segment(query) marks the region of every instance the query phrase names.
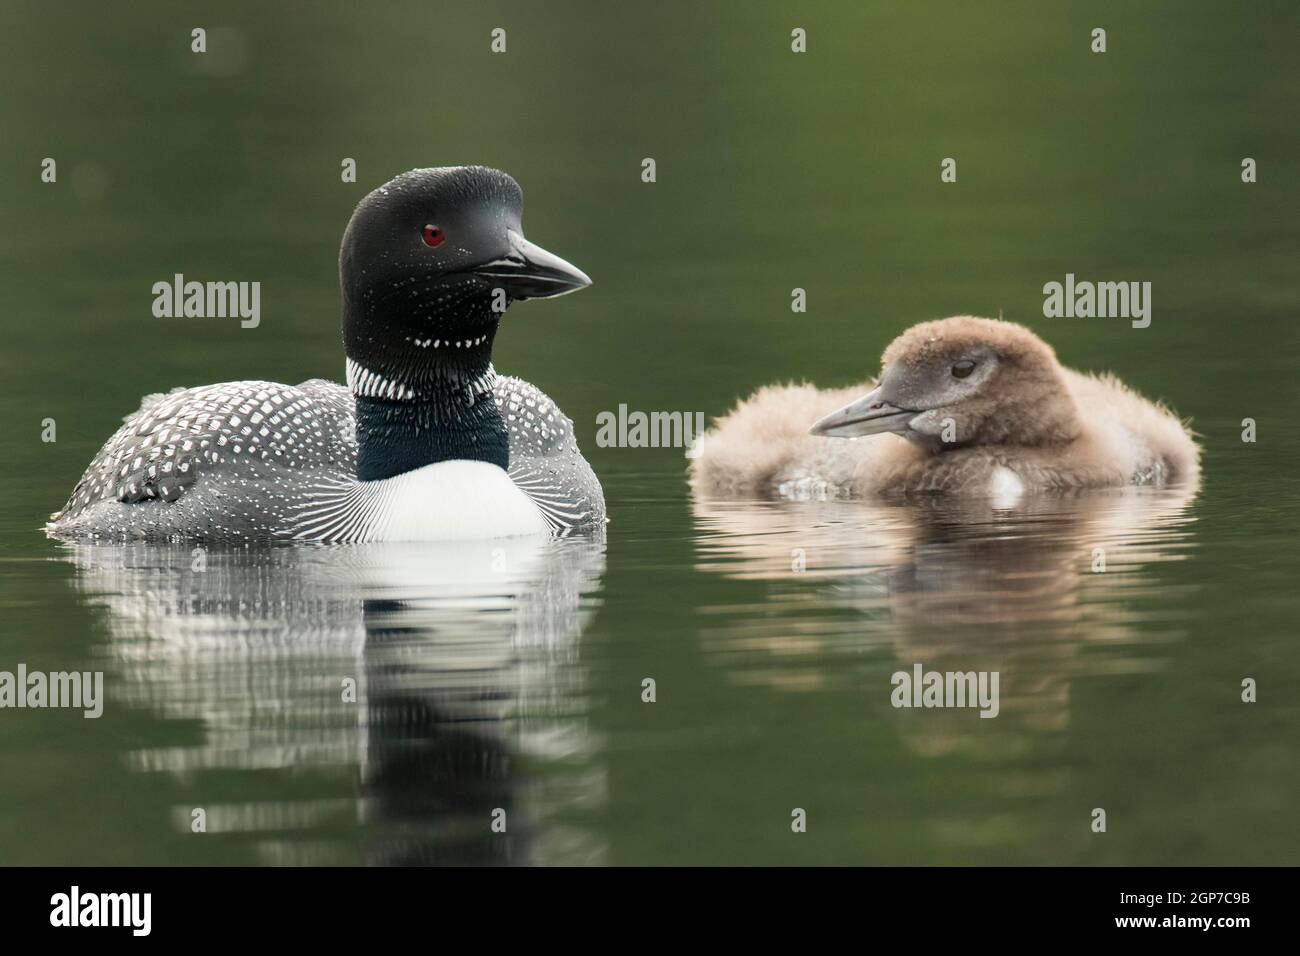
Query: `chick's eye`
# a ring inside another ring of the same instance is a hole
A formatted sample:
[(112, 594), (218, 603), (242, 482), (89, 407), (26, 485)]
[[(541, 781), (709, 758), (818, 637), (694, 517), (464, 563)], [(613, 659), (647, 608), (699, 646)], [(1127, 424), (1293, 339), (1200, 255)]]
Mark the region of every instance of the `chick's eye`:
[(975, 368), (975, 362), (968, 360), (963, 360), (954, 364), (951, 369), (951, 373), (954, 378), (963, 379), (969, 376)]
[(444, 234), (442, 229), (434, 225), (425, 225), (422, 234), (424, 243), (431, 247), (435, 247), (441, 244), (444, 239)]

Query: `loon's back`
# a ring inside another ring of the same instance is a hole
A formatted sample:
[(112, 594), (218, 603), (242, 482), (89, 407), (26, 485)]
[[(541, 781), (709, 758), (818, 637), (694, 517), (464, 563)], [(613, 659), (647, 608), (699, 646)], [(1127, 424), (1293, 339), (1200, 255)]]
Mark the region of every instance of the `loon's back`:
[[(498, 377), (492, 391), (507, 426), (510, 464), (508, 474), (485, 462), (443, 462), (383, 481), (363, 482), (356, 479), (357, 446), (354, 398), (346, 386), (315, 378), (296, 386), (258, 381), (231, 382), (148, 396), (97, 454), (62, 510), (52, 516), (46, 530), (52, 537), (124, 540), (199, 540), (229, 543), (276, 538), (335, 542), (450, 537), (489, 537), (548, 529), (559, 535), (603, 529), (604, 503), (600, 483), (577, 448), (571, 422), (541, 390), (517, 378)], [(476, 514), (483, 534), (474, 535)]]

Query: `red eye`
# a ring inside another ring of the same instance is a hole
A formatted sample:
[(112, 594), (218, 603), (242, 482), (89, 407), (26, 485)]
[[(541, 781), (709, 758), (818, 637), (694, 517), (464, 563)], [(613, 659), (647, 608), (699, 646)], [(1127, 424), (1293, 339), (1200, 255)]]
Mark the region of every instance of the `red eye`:
[(431, 247), (435, 247), (441, 244), (444, 239), (444, 234), (442, 229), (434, 225), (426, 225), (423, 230), (423, 240), (425, 244)]

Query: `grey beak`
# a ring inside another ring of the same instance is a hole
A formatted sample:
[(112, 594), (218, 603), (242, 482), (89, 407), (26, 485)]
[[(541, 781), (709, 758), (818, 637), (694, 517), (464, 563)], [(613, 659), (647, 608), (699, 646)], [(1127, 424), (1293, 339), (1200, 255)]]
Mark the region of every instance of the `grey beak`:
[(900, 432), (905, 430), (908, 423), (918, 413), (888, 403), (881, 398), (881, 388), (877, 387), (859, 399), (833, 412), (816, 422), (810, 429), (810, 434), (831, 437), (853, 438), (889, 432)]
[(592, 280), (577, 267), (524, 238), (520, 233), (510, 229), (507, 233), (511, 248), (505, 256), (476, 267), (471, 271), (506, 291), (511, 299), (545, 298), (563, 295), (589, 286)]

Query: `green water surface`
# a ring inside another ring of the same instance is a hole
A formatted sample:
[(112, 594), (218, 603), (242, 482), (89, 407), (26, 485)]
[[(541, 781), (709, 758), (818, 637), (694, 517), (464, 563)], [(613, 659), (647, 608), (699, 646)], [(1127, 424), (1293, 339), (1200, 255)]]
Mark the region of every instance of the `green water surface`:
[[(572, 863), (1281, 864), (1300, 860), (1298, 687), (1300, 232), (1300, 13), (1294, 3), (743, 3), (223, 4), (219, 13), (172, 3), (54, 4), (7, 0), (0, 32), (0, 669), (103, 670), (108, 701), (97, 721), (73, 711), (0, 710), (0, 864)], [(99, 446), (147, 392), (242, 378), (342, 378), (336, 247), (352, 207), (367, 190), (412, 167), (475, 162), (506, 169), (523, 185), (528, 236), (587, 270), (595, 285), (578, 295), (514, 306), (496, 343), (496, 368), (538, 383), (574, 420), (580, 444), (604, 482), (611, 517), (606, 544), (214, 551), (198, 572), (188, 548), (66, 548), (40, 533)], [(718, 415), (760, 383), (801, 378), (840, 387), (874, 375), (883, 346), (913, 322), (963, 312), (1026, 322), (1073, 368), (1110, 371), (1193, 419), (1205, 451), (1200, 487), (1030, 504), (1008, 513), (975, 506), (694, 501), (681, 449), (598, 448), (596, 415), (619, 407)], [(153, 318), (151, 286), (174, 275), (262, 283), (261, 324)], [(913, 667), (1000, 672), (1001, 714), (892, 709), (890, 676)], [(1043, 318), (1043, 284), (1066, 277), (1152, 282), (1153, 322)], [(208, 29), (208, 53), (190, 53), (190, 30)], [(490, 52), (492, 28), (507, 29), (507, 53)], [(807, 30), (808, 53), (790, 52), (793, 28)], [(1107, 29), (1107, 53), (1090, 51), (1092, 28)], [(44, 157), (57, 159), (57, 183), (39, 181)], [(1258, 703), (1241, 702), (1242, 679), (1258, 681)], [(1258, 182), (1241, 182), (1242, 158), (1257, 160)], [(957, 159), (957, 183), (939, 181), (945, 157)], [(357, 183), (340, 181), (342, 159), (357, 160)], [(807, 290), (807, 312), (791, 313), (792, 289)], [(1093, 808), (1107, 810), (1107, 833), (1091, 832)]]

